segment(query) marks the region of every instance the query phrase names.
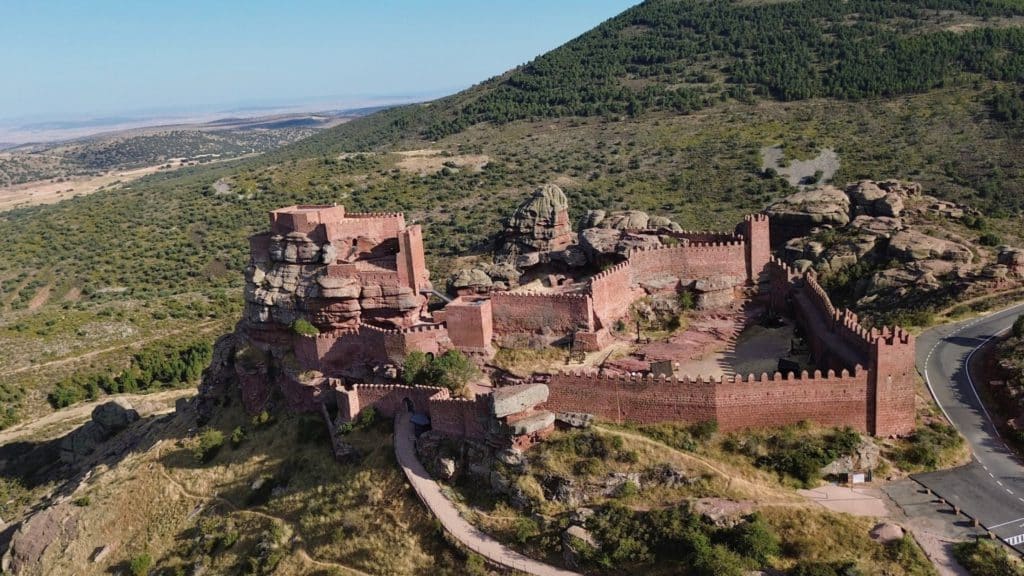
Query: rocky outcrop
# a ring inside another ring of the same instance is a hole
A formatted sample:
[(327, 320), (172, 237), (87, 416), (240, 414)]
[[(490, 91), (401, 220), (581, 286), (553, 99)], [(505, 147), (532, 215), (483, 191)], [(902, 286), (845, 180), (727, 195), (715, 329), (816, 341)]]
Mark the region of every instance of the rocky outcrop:
[(448, 285), (450, 291), (460, 295), (480, 293), (486, 293), (492, 289), (494, 282), (484, 269), (478, 268), (461, 269), (454, 273), (449, 280)]
[(579, 237), (580, 245), (588, 261), (594, 264), (598, 264), (625, 259), (634, 250), (656, 248), (663, 245), (658, 235), (636, 234), (610, 228), (588, 228), (581, 231)]
[(0, 560), (0, 572), (7, 574), (27, 574), (40, 572), (46, 552), (52, 547), (66, 548), (78, 535), (78, 514), (70, 503), (64, 502), (43, 509), (21, 524), (14, 533), (6, 550)]
[[(790, 239), (808, 235), (816, 228), (827, 226), (838, 228), (844, 226), (859, 218), (863, 218), (857, 226), (871, 232), (877, 231), (883, 235), (890, 233), (896, 219), (904, 212), (906, 199), (921, 195), (920, 184), (889, 180), (878, 182), (865, 180), (850, 185), (841, 190), (833, 186), (824, 186), (795, 193), (770, 206), (766, 211), (772, 218), (772, 233), (773, 241), (780, 244)], [(872, 218), (881, 219), (876, 222)]]
[(795, 237), (807, 235), (812, 229), (822, 226), (842, 227), (850, 222), (850, 198), (844, 191), (831, 186), (824, 187), (797, 192), (771, 205), (765, 212), (771, 217), (772, 240), (780, 243)]
[(878, 465), (880, 460), (880, 449), (869, 439), (863, 439), (852, 454), (841, 457), (821, 468), (820, 472), (824, 476), (836, 476), (875, 469)]
[(897, 258), (906, 262), (933, 259), (945, 260), (950, 262), (969, 263), (973, 259), (973, 255), (969, 248), (955, 242), (934, 237), (914, 229), (899, 231), (891, 237), (889, 243), (889, 253), (892, 257)]
[(60, 458), (62, 462), (69, 464), (77, 464), (87, 457), (95, 452), (98, 447), (139, 419), (139, 414), (127, 400), (121, 399), (116, 399), (97, 406), (93, 411), (91, 420), (62, 438), (60, 442)]
[(755, 509), (754, 503), (750, 501), (736, 501), (719, 498), (701, 498), (691, 502), (691, 511), (695, 514), (701, 516), (706, 522), (720, 528), (728, 528), (744, 522), (744, 517), (752, 513)]
[(246, 270), (245, 307), (245, 320), (251, 324), (274, 324), (287, 327), (300, 318), (308, 319), (322, 331), (355, 327), (365, 316), (375, 321), (400, 327), (414, 323), (426, 307), (426, 297), (415, 293), (411, 287), (399, 285), (367, 283), (354, 276), (340, 277), (329, 275), (327, 265), (302, 265), (283, 262), (254, 262)]
[(515, 257), (522, 254), (563, 250), (572, 243), (573, 238), (571, 226), (568, 215), (568, 201), (563, 191), (556, 185), (548, 184), (536, 189), (531, 196), (519, 206), (511, 217), (506, 220), (503, 235), (502, 255)]
[(1024, 277), (1024, 249), (1007, 247), (1002, 247), (998, 255), (998, 264), (1006, 266), (1008, 273), (1020, 277)]
[(615, 211), (607, 212), (603, 210), (589, 210), (582, 219), (580, 225), (581, 230), (593, 228), (611, 229), (632, 232), (664, 230), (671, 231), (681, 231), (682, 229), (677, 223), (666, 217), (649, 215), (645, 212), (637, 210)]

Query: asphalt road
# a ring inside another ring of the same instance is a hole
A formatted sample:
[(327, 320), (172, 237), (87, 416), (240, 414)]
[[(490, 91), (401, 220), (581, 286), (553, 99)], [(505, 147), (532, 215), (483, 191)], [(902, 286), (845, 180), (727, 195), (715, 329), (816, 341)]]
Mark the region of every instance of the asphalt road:
[(959, 323), (939, 327), (922, 333), (917, 339), (917, 367), (942, 410), (970, 444), (973, 453), (972, 462), (959, 468), (914, 475), (915, 479), (951, 504), (956, 506), (1019, 551), (1024, 552), (1024, 465), (1007, 449), (977, 393), (967, 367), (975, 352), (990, 340), (1008, 330), (1019, 314), (1024, 313), (1024, 304), (1019, 304), (996, 313)]

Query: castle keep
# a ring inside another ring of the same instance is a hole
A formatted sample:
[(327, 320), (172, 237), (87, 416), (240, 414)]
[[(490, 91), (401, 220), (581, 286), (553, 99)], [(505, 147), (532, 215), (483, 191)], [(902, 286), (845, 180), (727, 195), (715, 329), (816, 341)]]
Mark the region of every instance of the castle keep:
[[(480, 293), (468, 290), (439, 310), (429, 311), (426, 303), (433, 289), (425, 263), (421, 228), (407, 225), (402, 214), (350, 214), (342, 206), (292, 206), (270, 212), (270, 231), (250, 238), (252, 257), (246, 272), (245, 315), (239, 331), (246, 344), (235, 361), (246, 409), (256, 412), (278, 395), (294, 411), (322, 412), (328, 405), (343, 422), (370, 406), (389, 416), (403, 409), (428, 414), (433, 428), (447, 435), (524, 448), (553, 429), (554, 412), (587, 412), (614, 422), (717, 421), (723, 430), (786, 424), (805, 419), (881, 435), (910, 433), (914, 424), (913, 337), (899, 328), (864, 331), (853, 313), (835, 309), (811, 272), (802, 276), (771, 256), (768, 216), (750, 215), (731, 233), (658, 231), (671, 245), (629, 248), (622, 260), (581, 281), (544, 290), (506, 289)], [(775, 312), (792, 317), (805, 332), (817, 370), (812, 373), (737, 376), (722, 379), (618, 377), (557, 373), (545, 384), (498, 388), (470, 400), (451, 397), (446, 389), (363, 383), (393, 381), (405, 357), (413, 350), (436, 355), (455, 348), (483, 362), (493, 354), (495, 342), (525, 336), (567, 341), (578, 351), (599, 351), (614, 339), (612, 332), (634, 301), (646, 295), (692, 290), (699, 303), (710, 305), (750, 296), (767, 300)], [(543, 249), (566, 249), (566, 222), (560, 217), (547, 224)], [(523, 233), (514, 239), (520, 251), (531, 249)]]

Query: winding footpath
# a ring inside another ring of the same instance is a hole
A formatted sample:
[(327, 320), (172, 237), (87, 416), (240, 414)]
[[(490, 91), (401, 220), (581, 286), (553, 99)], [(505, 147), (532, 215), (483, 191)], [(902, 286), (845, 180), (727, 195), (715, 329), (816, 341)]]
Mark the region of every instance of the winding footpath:
[(441, 524), (449, 535), (466, 547), (496, 564), (522, 572), (539, 576), (583, 576), (578, 573), (558, 568), (542, 562), (534, 560), (510, 549), (473, 526), (461, 516), (457, 508), (442, 492), (438, 484), (432, 479), (416, 456), (413, 429), (408, 413), (398, 413), (395, 418), (395, 436), (394, 443), (395, 453), (399, 464), (419, 498)]
[(1024, 552), (1024, 464), (1008, 449), (980, 398), (969, 368), (975, 353), (995, 338), (1007, 332), (1017, 317), (1024, 312), (1024, 304), (1018, 304), (1000, 311), (977, 318), (928, 330), (918, 337), (916, 354), (917, 366), (936, 402), (946, 416), (967, 440), (973, 452), (971, 463), (957, 468), (915, 475), (914, 479), (977, 521), (986, 529), (1020, 552)]

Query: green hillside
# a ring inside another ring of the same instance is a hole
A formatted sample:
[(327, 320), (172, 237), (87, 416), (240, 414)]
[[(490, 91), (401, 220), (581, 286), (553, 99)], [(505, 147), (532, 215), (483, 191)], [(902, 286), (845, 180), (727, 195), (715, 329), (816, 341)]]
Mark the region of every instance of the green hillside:
[[(730, 228), (740, 216), (793, 191), (784, 180), (762, 173), (761, 148), (781, 144), (788, 159), (811, 157), (830, 147), (840, 158), (837, 183), (862, 178), (902, 178), (922, 181), (928, 193), (977, 205), (1007, 242), (1019, 243), (1024, 202), (1024, 5), (1012, 0), (845, 0), (707, 2), (652, 0), (631, 9), (527, 65), (443, 100), (387, 110), (340, 126), (259, 157), (159, 174), (84, 198), (0, 214), (5, 257), (0, 258), (0, 403), (0, 426), (46, 407), (46, 394), (73, 371), (121, 373), (129, 364), (132, 350), (122, 347), (142, 339), (177, 347), (181, 332), (209, 338), (238, 318), (248, 235), (266, 226), (266, 210), (291, 203), (340, 202), (353, 210), (401, 210), (423, 225), (434, 280), (440, 287), (460, 256), (487, 251), (501, 221), (533, 186), (550, 181), (564, 187), (576, 216), (589, 208), (636, 208), (673, 217), (687, 227)], [(58, 362), (103, 349), (81, 362)]]

